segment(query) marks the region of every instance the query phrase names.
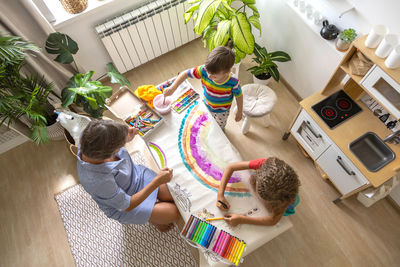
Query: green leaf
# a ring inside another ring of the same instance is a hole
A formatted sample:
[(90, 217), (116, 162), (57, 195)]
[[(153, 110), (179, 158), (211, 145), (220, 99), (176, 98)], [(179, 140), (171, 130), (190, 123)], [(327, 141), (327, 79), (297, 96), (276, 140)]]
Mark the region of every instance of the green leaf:
[(62, 107), (65, 108), (72, 104), (74, 101), (76, 94), (76, 93), (72, 91), (67, 88), (63, 88), (61, 96), (62, 96)]
[(46, 51), (51, 54), (55, 54), (59, 55), (55, 58), (55, 62), (56, 61), (63, 64), (69, 64), (73, 62), (74, 60), (72, 55), (76, 54), (79, 48), (78, 47), (77, 43), (71, 39), (68, 35), (60, 33), (61, 32), (54, 32), (56, 33), (51, 33), (48, 37), (46, 41)]
[(225, 45), (229, 38), (230, 29), (231, 21), (227, 20), (226, 20), (219, 22), (218, 27), (216, 33), (214, 37), (214, 46), (216, 47)]
[(186, 13), (193, 12), (199, 9), (199, 7), (200, 3), (196, 3), (191, 6), (185, 11)]
[(215, 31), (213, 32), (212, 32), (208, 38), (208, 45), (209, 51), (211, 51), (215, 48), (214, 41), (214, 37), (216, 33), (216, 31)]
[(185, 24), (187, 24), (192, 16), (193, 14), (193, 12), (185, 12), (184, 14), (184, 18)]
[(197, 15), (198, 13), (198, 16), (196, 20), (194, 28), (194, 32), (199, 35), (203, 32), (203, 31), (208, 25), (214, 16), (218, 7), (220, 4), (222, 0), (204, 0), (204, 1), (200, 3), (199, 9)]
[(232, 20), (231, 29), (231, 35), (234, 43), (239, 49), (247, 54), (249, 54), (253, 53), (254, 47), (254, 37), (251, 31), (251, 26), (247, 19), (246, 14), (242, 12), (239, 13), (233, 16)]
[(247, 54), (241, 51), (236, 47), (234, 47), (235, 49), (234, 48), (235, 59), (235, 63), (239, 63), (246, 55)]
[(258, 17), (254, 15), (249, 17), (249, 22), (255, 26), (260, 32), (260, 37), (261, 35), (261, 25)]
[(21, 37), (17, 36), (2, 36), (0, 32), (0, 60), (4, 65), (4, 67), (9, 64), (10, 65), (16, 65), (21, 63), (25, 58), (25, 51), (39, 51), (39, 47), (29, 42), (23, 41), (22, 42)]
[(268, 73), (270, 73), (274, 80), (278, 82), (280, 78), (280, 75), (278, 70), (277, 67), (269, 67), (268, 69)]
[(130, 87), (131, 85), (129, 81), (116, 69), (112, 62), (111, 62), (106, 65), (106, 66), (109, 72), (107, 74), (110, 78), (110, 82), (113, 83), (118, 83), (122, 86), (126, 85), (126, 86)]
[(95, 117), (95, 115), (98, 116), (98, 109), (102, 110), (101, 112), (105, 110), (105, 103), (106, 99), (112, 95), (112, 88), (109, 86), (103, 86), (100, 81), (89, 81), (94, 71), (90, 71), (85, 74), (75, 74), (70, 80), (67, 85), (67, 88), (63, 90), (62, 94), (63, 98), (63, 106), (71, 103), (71, 98), (78, 106), (83, 106), (85, 110), (90, 110), (89, 114)]
[(239, 0), (241, 1), (245, 4), (248, 5), (252, 4), (251, 5), (256, 3), (256, 1), (254, 0)]
[(256, 57), (260, 60), (266, 56), (267, 55), (263, 53), (262, 49), (263, 48), (256, 43), (255, 44), (254, 50), (253, 52)]
[(286, 53), (282, 51), (277, 51), (273, 52), (268, 54), (268, 55), (272, 61), (285, 62), (290, 61), (291, 59), (291, 57)]
[(225, 8), (232, 14), (232, 13), (236, 13), (236, 10), (230, 6), (231, 3), (226, 0), (222, 0), (222, 3)]

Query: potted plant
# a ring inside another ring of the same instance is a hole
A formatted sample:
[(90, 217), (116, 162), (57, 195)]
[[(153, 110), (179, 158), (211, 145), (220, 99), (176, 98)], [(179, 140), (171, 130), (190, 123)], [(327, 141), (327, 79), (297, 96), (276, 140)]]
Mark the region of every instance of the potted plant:
[(340, 31), (339, 37), (337, 40), (336, 45), (335, 45), (338, 50), (343, 52), (348, 50), (348, 47), (349, 49), (351, 43), (356, 39), (357, 35), (356, 31), (354, 29), (350, 28), (348, 29), (346, 29), (341, 32)]
[[(233, 0), (190, 0), (189, 3), (192, 4), (185, 12), (185, 24), (193, 17), (194, 22), (194, 32), (198, 35), (202, 35), (204, 47), (208, 46), (209, 52), (218, 46), (223, 46), (227, 45), (232, 48), (235, 55), (235, 63), (239, 63), (247, 54), (252, 54), (254, 49), (254, 37), (252, 33), (252, 25), (258, 29), (261, 35), (261, 27), (259, 19), (259, 12), (255, 5), (255, 0), (239, 0), (234, 2), (241, 6), (236, 10), (232, 5)], [(251, 9), (252, 15), (248, 14)]]
[(0, 125), (7, 123), (9, 125), (18, 121), (24, 121), (31, 133), (30, 138), (37, 144), (49, 141), (49, 126), (55, 123), (54, 109), (48, 101), (48, 97), (53, 89), (53, 84), (48, 82), (42, 77), (23, 68), (27, 51), (36, 51), (40, 48), (31, 43), (22, 40), (17, 36), (8, 36), (0, 34), (0, 39)]
[(277, 51), (268, 53), (265, 47), (262, 47), (256, 43), (255, 44), (254, 53), (255, 57), (253, 61), (259, 64), (248, 69), (253, 75), (254, 84), (255, 83), (263, 84), (267, 85), (269, 83), (271, 76), (275, 81), (279, 82), (280, 76), (277, 64), (273, 61), (282, 62), (286, 62), (291, 60), (290, 56), (286, 53), (282, 51)]
[(69, 64), (73, 63), (74, 68), (76, 73), (70, 79), (62, 91), (62, 105), (64, 108), (69, 106), (73, 103), (80, 107), (91, 116), (95, 118), (100, 118), (106, 109), (105, 104), (106, 99), (112, 95), (112, 88), (109, 86), (104, 86), (99, 80), (107, 75), (110, 77), (110, 83), (118, 83), (122, 86), (125, 85), (130, 87), (130, 82), (116, 69), (111, 62), (106, 65), (108, 72), (100, 77), (96, 80), (90, 80), (94, 73), (94, 71), (89, 71), (84, 74), (80, 73), (73, 56), (79, 51), (78, 44), (67, 35), (59, 32), (56, 32), (49, 35), (46, 42), (46, 51), (51, 54), (56, 54), (57, 56), (54, 60), (57, 62), (64, 64)]

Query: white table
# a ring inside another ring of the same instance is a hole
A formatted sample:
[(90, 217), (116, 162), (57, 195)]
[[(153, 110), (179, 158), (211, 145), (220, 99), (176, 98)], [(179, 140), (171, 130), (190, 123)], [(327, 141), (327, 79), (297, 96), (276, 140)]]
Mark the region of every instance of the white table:
[[(160, 164), (164, 159), (168, 167), (173, 168), (173, 178), (168, 185), (180, 212), (185, 222), (189, 219), (190, 215), (199, 212), (205, 208), (217, 217), (222, 217), (223, 213), (216, 207), (217, 188), (219, 181), (211, 177), (218, 177), (228, 163), (242, 160), (239, 153), (232, 145), (208, 111), (204, 104), (198, 99), (198, 104), (192, 106), (180, 114), (173, 112), (163, 117), (164, 122), (144, 139), (149, 146), (154, 158)], [(272, 239), (292, 227), (290, 220), (285, 216), (276, 226), (269, 226), (241, 225), (237, 227), (231, 227), (224, 221), (213, 221), (212, 224), (242, 239), (247, 243), (247, 247), (243, 254), (245, 256)], [(227, 198), (231, 205), (231, 213), (244, 213), (253, 208), (260, 210), (252, 216), (261, 216), (269, 213), (259, 201), (248, 192), (244, 192), (248, 185), (249, 171), (240, 171), (233, 174), (236, 180), (228, 185)], [(176, 99), (190, 84), (186, 80), (173, 95)], [(211, 267), (221, 264), (212, 260), (206, 253), (206, 257)]]

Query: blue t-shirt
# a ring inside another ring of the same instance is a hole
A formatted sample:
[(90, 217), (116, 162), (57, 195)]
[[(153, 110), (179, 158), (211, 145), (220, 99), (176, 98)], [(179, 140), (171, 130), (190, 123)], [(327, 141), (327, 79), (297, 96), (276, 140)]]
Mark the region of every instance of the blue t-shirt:
[(124, 211), (130, 206), (130, 197), (145, 187), (156, 175), (153, 171), (143, 166), (134, 164), (128, 152), (125, 148), (121, 148), (116, 155), (120, 160), (98, 164), (92, 164), (82, 160), (80, 150), (78, 156), (77, 168), (79, 180), (84, 188), (90, 195), (107, 217), (115, 219), (123, 223), (136, 223), (134, 224), (146, 223), (149, 219), (157, 197), (158, 189), (154, 190), (147, 199), (134, 209), (128, 212)]

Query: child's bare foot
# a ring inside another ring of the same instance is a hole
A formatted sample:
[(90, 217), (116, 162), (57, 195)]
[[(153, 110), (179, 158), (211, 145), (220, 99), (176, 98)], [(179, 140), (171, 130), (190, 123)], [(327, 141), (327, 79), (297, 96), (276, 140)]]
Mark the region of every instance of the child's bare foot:
[(171, 230), (174, 226), (173, 223), (169, 223), (171, 224), (152, 224), (161, 232), (167, 232)]

